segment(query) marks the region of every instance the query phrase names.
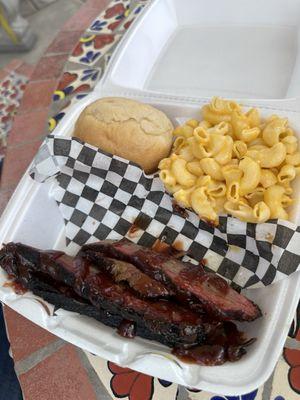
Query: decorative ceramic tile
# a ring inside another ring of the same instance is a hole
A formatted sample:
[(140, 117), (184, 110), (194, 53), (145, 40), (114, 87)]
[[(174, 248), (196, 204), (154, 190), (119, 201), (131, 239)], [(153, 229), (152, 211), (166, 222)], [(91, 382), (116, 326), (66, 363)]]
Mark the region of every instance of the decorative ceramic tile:
[[(289, 386), (289, 389), (293, 389), (292, 390), (298, 397), (299, 399), (300, 391), (300, 350), (293, 349), (289, 349), (285, 348), (283, 354), (285, 362), (286, 365), (287, 363), (288, 372), (283, 375), (286, 379), (287, 377), (288, 384), (285, 382), (284, 386)], [(292, 398), (291, 395), (288, 399)]]
[(104, 360), (87, 352), (84, 352), (97, 375), (113, 399), (117, 399), (121, 398), (127, 399), (156, 400), (160, 400), (164, 399), (169, 400), (175, 400), (177, 391), (178, 385), (143, 374), (126, 368), (122, 368), (113, 363)]
[(23, 75), (18, 74), (12, 71), (7, 77), (0, 82), (0, 147), (6, 146), (6, 142), (7, 136), (11, 128), (13, 118), (18, 108), (26, 86), (28, 78)]
[(288, 363), (282, 359), (278, 363), (274, 373), (271, 391), (269, 398), (273, 400), (299, 400), (300, 396), (300, 352), (296, 355), (297, 350), (292, 350), (285, 354)]
[[(48, 128), (50, 133), (55, 129), (58, 124), (65, 115), (65, 112), (60, 112), (54, 116), (50, 118), (49, 117), (48, 124)], [(67, 108), (69, 105), (68, 103), (68, 105)]]
[[(103, 19), (107, 22), (114, 23), (111, 19), (116, 18), (117, 21), (121, 20), (121, 24), (117, 30), (117, 38), (103, 29), (97, 30), (97, 34), (91, 34), (90, 27), (85, 33), (78, 43), (66, 65), (65, 73), (63, 76), (53, 97), (52, 113), (53, 117), (50, 118), (49, 123), (50, 130), (52, 131), (62, 119), (65, 113), (74, 102), (83, 97), (92, 90), (95, 84), (101, 77), (102, 73), (107, 67), (117, 42), (138, 15), (149, 0), (140, 1), (130, 0), (113, 0), (108, 6), (108, 8), (99, 15), (92, 24)], [(97, 76), (94, 75), (88, 78), (90, 71), (101, 70)], [(78, 65), (78, 69), (74, 70), (73, 62)], [(88, 69), (85, 65), (94, 66)], [(105, 26), (110, 25), (106, 22)], [(82, 69), (86, 72), (81, 73)], [(70, 103), (69, 97), (72, 98)], [(97, 68), (94, 67), (96, 63)]]
[(85, 91), (87, 92), (83, 92), (76, 95), (71, 98), (67, 98), (67, 103), (65, 103), (63, 108), (61, 108), (59, 112), (54, 114), (48, 121), (48, 126), (49, 132), (52, 132), (66, 114), (66, 113), (70, 108), (71, 107), (80, 100), (89, 94), (89, 91)]
[(116, 44), (119, 40), (121, 36), (120, 34), (104, 34), (98, 35), (92, 34), (94, 35), (86, 35), (81, 38), (78, 44), (75, 48), (69, 60), (72, 62), (79, 63), (87, 65), (93, 65)]
[(100, 78), (101, 76), (101, 68), (88, 68), (90, 69), (75, 70), (71, 70), (64, 73), (53, 96), (53, 101), (56, 101), (64, 99), (69, 95), (74, 94), (81, 92), (87, 92), (92, 90)]
[[(262, 400), (264, 391), (263, 387), (241, 396), (221, 396), (211, 393), (199, 390), (189, 389), (179, 385), (160, 379), (149, 376), (127, 368), (123, 368), (111, 362), (108, 362), (92, 354), (85, 352), (90, 364), (105, 387), (113, 399), (126, 398), (126, 399), (169, 400)], [(285, 400), (275, 397), (271, 400)]]
[(146, 2), (142, 2), (144, 3), (138, 3), (129, 13), (127, 18), (123, 20), (122, 24), (120, 25), (120, 29), (124, 29), (127, 30), (131, 25), (136, 18), (141, 12), (145, 6), (146, 4)]
[(108, 8), (101, 13), (92, 23), (89, 29), (90, 32), (99, 33), (111, 33), (118, 28), (124, 19), (128, 15), (130, 3), (130, 0), (124, 0), (122, 1), (118, 0), (114, 0), (109, 4)]

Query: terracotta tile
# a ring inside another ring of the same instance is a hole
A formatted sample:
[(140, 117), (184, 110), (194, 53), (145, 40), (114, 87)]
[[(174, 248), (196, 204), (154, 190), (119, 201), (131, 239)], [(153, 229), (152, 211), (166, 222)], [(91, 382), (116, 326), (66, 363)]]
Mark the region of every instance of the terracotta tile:
[(8, 189), (4, 190), (5, 189), (0, 190), (0, 215), (2, 214), (8, 202), (14, 191), (13, 187), (12, 189)]
[(5, 77), (6, 79), (6, 76), (10, 73), (4, 69), (3, 69), (1, 70), (0, 71), (0, 81), (4, 79)]
[(30, 78), (35, 68), (35, 65), (27, 64), (28, 63), (24, 63), (21, 65), (16, 70), (16, 72), (23, 75), (28, 76), (26, 77)]
[(33, 157), (37, 151), (41, 143), (41, 139), (36, 139), (38, 140), (28, 142), (22, 145), (18, 146), (8, 147), (4, 163), (1, 181), (2, 188), (10, 188), (15, 186), (18, 182), (26, 170), (31, 161)]
[(101, 10), (100, 11), (109, 4), (110, 0), (105, 1), (93, 0), (88, 0), (86, 3), (86, 7), (93, 8)]
[(89, 25), (97, 16), (104, 7), (108, 4), (108, 0), (97, 0), (95, 8), (94, 5), (95, 2), (93, 2), (90, 7), (89, 2), (88, 2), (81, 7), (66, 23), (63, 27), (63, 31), (86, 30)]
[(24, 62), (20, 59), (14, 59), (12, 60), (6, 65), (4, 67), (5, 70), (10, 72), (15, 70)]
[(59, 399), (68, 400), (96, 400), (96, 396), (92, 385), (77, 355), (75, 348), (70, 345), (66, 345), (26, 373), (19, 376), (19, 378), (24, 397), (31, 400), (55, 400)]
[(56, 79), (51, 79), (41, 82), (31, 81), (28, 83), (22, 99), (19, 111), (20, 112), (30, 111), (47, 107), (51, 104), (52, 98), (52, 94), (55, 89), (56, 85)]
[(74, 31), (61, 31), (59, 34), (50, 45), (48, 48), (46, 53), (66, 53), (70, 54), (79, 39), (82, 32), (81, 30), (76, 30)]
[(95, 16), (95, 10), (93, 9), (83, 9), (85, 10), (80, 9), (75, 15), (69, 19), (63, 27), (64, 32), (65, 31), (84, 30), (92, 21)]
[(61, 54), (59, 55), (55, 55), (45, 56), (41, 58), (36, 67), (31, 78), (33, 80), (40, 80), (54, 78), (58, 78), (62, 73), (64, 65), (67, 60), (68, 55), (66, 54)]
[(39, 137), (45, 134), (47, 125), (48, 115), (48, 107), (35, 111), (28, 112), (24, 113), (18, 113), (14, 119), (12, 128), (9, 134), (8, 141), (8, 145), (11, 146), (25, 142)]
[(47, 331), (41, 328), (19, 314), (14, 311), (5, 305), (4, 310), (4, 314), (10, 342), (13, 355), (15, 362), (25, 358), (32, 353), (54, 341), (58, 338)]

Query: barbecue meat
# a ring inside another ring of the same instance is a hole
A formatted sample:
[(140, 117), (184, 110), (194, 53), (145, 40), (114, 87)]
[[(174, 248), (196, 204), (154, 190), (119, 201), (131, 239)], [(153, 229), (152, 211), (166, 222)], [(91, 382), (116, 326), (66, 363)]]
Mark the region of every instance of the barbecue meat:
[(234, 323), (222, 320), (233, 318), (244, 320), (250, 320), (260, 315), (259, 309), (251, 302), (231, 289), (224, 280), (213, 275), (205, 273), (202, 267), (182, 262), (171, 256), (161, 254), (123, 240), (119, 242), (106, 241), (84, 246), (74, 259), (60, 251), (43, 251), (18, 243), (7, 243), (0, 252), (0, 265), (16, 283), (57, 306), (92, 317), (109, 326), (116, 328), (119, 334), (128, 338), (138, 335), (144, 338), (155, 340), (173, 348), (173, 353), (184, 360), (195, 362), (202, 365), (220, 365), (227, 361), (236, 361), (246, 353), (245, 347), (252, 341), (247, 342), (242, 333), (238, 331)]
[(180, 261), (180, 260), (154, 251), (131, 242), (126, 239), (117, 242), (107, 241), (103, 241), (88, 245), (84, 245), (80, 253), (82, 257), (88, 257), (91, 253), (95, 259), (97, 252), (104, 257), (111, 257), (131, 263), (146, 274), (157, 281), (164, 284), (169, 290), (175, 292), (178, 300), (185, 303), (197, 311), (209, 313), (222, 320), (228, 320), (251, 321), (261, 316), (259, 308), (251, 301), (231, 288), (225, 280), (215, 274), (205, 272), (202, 266)]
[[(87, 302), (97, 308), (103, 315), (104, 311), (119, 317), (119, 322), (124, 319), (134, 322), (138, 328), (137, 331), (143, 330), (142, 336), (148, 338), (155, 336), (157, 340), (170, 346), (179, 345), (189, 346), (202, 343), (207, 333), (211, 331), (215, 324), (203, 321), (202, 317), (191, 310), (168, 300), (157, 300), (153, 301), (136, 296), (135, 292), (129, 287), (115, 283), (109, 274), (101, 271), (87, 260), (79, 256), (75, 260), (61, 252), (51, 251), (41, 251), (19, 243), (9, 243), (3, 247), (0, 253), (1, 265), (9, 275), (15, 278), (25, 286), (37, 293), (37, 287), (47, 285), (54, 288), (66, 297), (74, 298), (73, 291), (76, 295), (76, 299), (82, 302)], [(97, 319), (104, 320), (100, 314)]]
[(158, 298), (167, 297), (173, 294), (172, 290), (168, 290), (162, 283), (156, 281), (130, 263), (123, 261), (107, 257), (103, 257), (99, 252), (90, 252), (88, 257), (83, 257), (84, 259), (88, 259), (97, 265), (100, 269), (108, 272), (113, 278), (116, 283), (125, 282), (142, 297), (149, 298)]

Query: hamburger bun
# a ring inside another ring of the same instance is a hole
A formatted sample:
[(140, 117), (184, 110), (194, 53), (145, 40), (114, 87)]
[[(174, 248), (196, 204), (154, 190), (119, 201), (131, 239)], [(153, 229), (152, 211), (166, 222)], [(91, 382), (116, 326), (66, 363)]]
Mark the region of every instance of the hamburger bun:
[(125, 98), (117, 97), (102, 98), (92, 103), (85, 108), (80, 115), (76, 123), (73, 135), (74, 136), (107, 152), (125, 158), (138, 164), (147, 173), (152, 173), (156, 171), (160, 160), (168, 156), (170, 152), (172, 144), (172, 135), (173, 127), (171, 122), (164, 113), (149, 105), (140, 102)]

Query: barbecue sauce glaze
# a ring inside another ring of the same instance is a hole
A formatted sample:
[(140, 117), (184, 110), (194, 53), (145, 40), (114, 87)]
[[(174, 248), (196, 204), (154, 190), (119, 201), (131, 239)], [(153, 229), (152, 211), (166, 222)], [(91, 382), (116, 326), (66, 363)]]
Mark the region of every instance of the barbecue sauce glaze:
[(221, 365), (228, 361), (234, 362), (239, 360), (246, 352), (245, 347), (254, 341), (247, 342), (243, 334), (239, 331), (233, 322), (226, 321), (221, 325), (217, 326), (215, 330), (209, 334), (205, 344), (189, 348), (174, 348), (171, 353), (175, 355), (181, 360), (188, 363), (195, 363), (201, 365), (212, 366)]
[(120, 336), (131, 339), (135, 337), (136, 335), (136, 327), (134, 322), (127, 320), (123, 320), (119, 326), (117, 331)]
[[(247, 342), (242, 333), (238, 331), (236, 325), (232, 322), (227, 321), (222, 323), (214, 320), (211, 315), (206, 315), (207, 320), (215, 323), (211, 329), (207, 332), (206, 339), (204, 344), (190, 347), (187, 346), (177, 347), (172, 350), (172, 353), (185, 362), (194, 363), (202, 365), (220, 365), (228, 361), (238, 361), (246, 352), (245, 347), (249, 345), (251, 341)], [(6, 283), (5, 286), (11, 286), (17, 294), (24, 294), (26, 291), (26, 282), (30, 275), (30, 266), (25, 260), (20, 257), (17, 270), (14, 270), (16, 266), (11, 258), (7, 257), (1, 261), (8, 263), (12, 272), (12, 276), (17, 277), (14, 281)], [(136, 327), (134, 322), (127, 320), (122, 320), (117, 330), (120, 335), (127, 338), (134, 338), (136, 333)], [(84, 259), (77, 259), (76, 264), (76, 275), (79, 280), (88, 274), (92, 265)], [(68, 256), (61, 254), (52, 255), (52, 260), (48, 259), (45, 253), (41, 257), (44, 262), (45, 267), (48, 263), (49, 270), (53, 261), (66, 263), (71, 262)], [(223, 290), (226, 295), (226, 286), (221, 278), (211, 275), (207, 282), (210, 287), (219, 290)], [(181, 305), (176, 303), (176, 299), (172, 299), (174, 303), (173, 308), (171, 303), (166, 300), (164, 310), (160, 308), (160, 312), (176, 314), (176, 307)], [(195, 269), (191, 270), (185, 270), (180, 273), (187, 273), (189, 279), (201, 279), (203, 276), (203, 271), (200, 267), (197, 273)], [(106, 288), (104, 289), (111, 293), (113, 288), (110, 277), (103, 276), (98, 282)], [(164, 253), (166, 251), (166, 247), (162, 245)], [(56, 271), (51, 271), (54, 278)], [(58, 286), (57, 289), (64, 293)], [(161, 299), (158, 303), (165, 302)], [(158, 304), (154, 300), (153, 305)], [(19, 283), (21, 279), (24, 284)]]

